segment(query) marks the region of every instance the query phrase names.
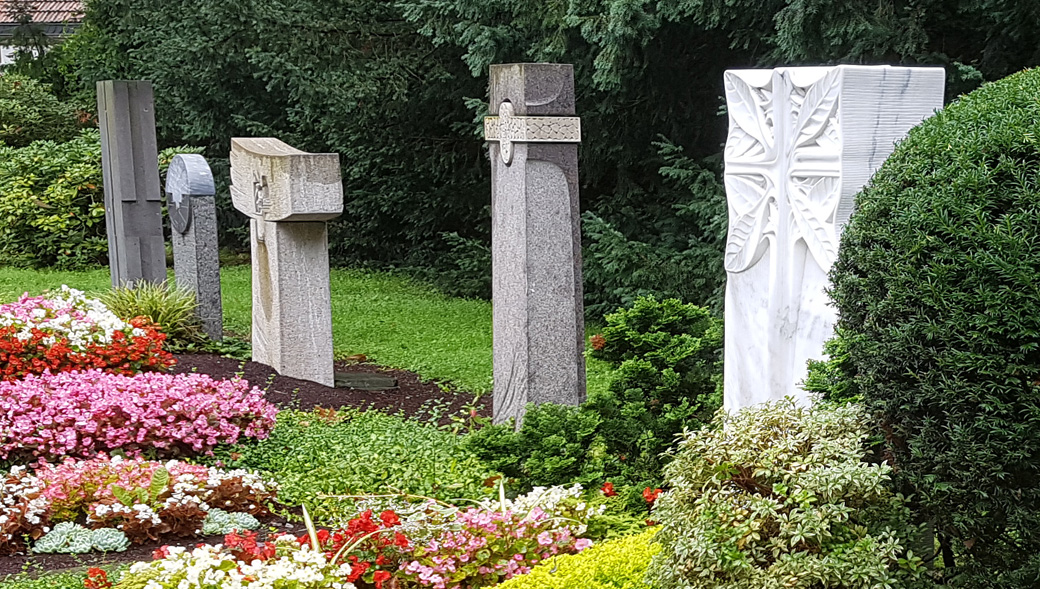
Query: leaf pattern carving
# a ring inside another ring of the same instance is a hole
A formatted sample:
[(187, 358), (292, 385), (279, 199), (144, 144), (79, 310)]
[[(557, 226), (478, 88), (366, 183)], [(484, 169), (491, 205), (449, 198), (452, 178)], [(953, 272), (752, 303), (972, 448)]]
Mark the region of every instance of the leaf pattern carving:
[(825, 76), (810, 87), (806, 94), (798, 115), (795, 131), (797, 135), (794, 147), (799, 147), (811, 144), (824, 129), (836, 109), (840, 88), (840, 72), (839, 68), (834, 68)]
[(829, 219), (831, 215), (827, 208), (833, 209), (837, 202), (835, 195), (839, 187), (838, 179), (834, 177), (822, 177), (815, 181), (808, 192), (792, 183), (789, 190), (789, 199), (792, 206), (792, 216), (800, 237), (804, 240), (812, 256), (823, 269), (829, 269), (836, 259), (838, 242), (834, 223)]
[[(726, 93), (728, 98), (728, 111), (733, 122), (760, 146), (759, 151), (768, 151), (772, 137), (765, 123), (766, 117), (757, 100), (754, 92), (746, 82), (737, 75), (727, 72), (725, 76)], [(749, 152), (753, 149), (743, 149), (742, 153)]]
[(740, 202), (750, 204), (749, 208), (739, 211), (732, 207), (724, 264), (727, 271), (736, 273), (744, 271), (754, 265), (765, 253), (768, 243), (765, 238), (770, 217), (768, 180), (763, 176), (756, 177), (764, 181), (761, 185), (744, 176), (731, 175), (726, 177), (727, 193), (739, 197)]

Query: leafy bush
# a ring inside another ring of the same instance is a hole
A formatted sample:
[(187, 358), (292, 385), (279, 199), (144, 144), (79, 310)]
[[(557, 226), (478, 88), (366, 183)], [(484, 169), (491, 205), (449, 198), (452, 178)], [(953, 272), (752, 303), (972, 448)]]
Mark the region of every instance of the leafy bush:
[(79, 132), (84, 122), (89, 121), (89, 115), (78, 112), (75, 106), (60, 100), (51, 92), (49, 86), (34, 79), (14, 73), (5, 73), (0, 76), (0, 144), (12, 147), (24, 147), (36, 141), (46, 141), (63, 142), (73, 139)]
[(631, 307), (607, 316), (603, 335), (592, 336), (593, 356), (610, 362), (615, 368), (608, 391), (593, 393), (580, 408), (548, 404), (529, 406), (518, 432), (510, 423), (484, 427), (468, 437), (465, 445), (503, 474), (518, 481), (523, 488), (535, 485), (557, 485), (576, 482), (595, 487), (606, 478), (622, 487), (633, 505), (641, 506), (640, 490), (647, 485), (658, 487), (662, 464), (661, 455), (685, 428), (696, 428), (706, 421), (720, 405), (721, 397), (717, 390), (721, 364), (722, 327), (706, 310), (674, 299), (660, 301), (644, 296)]
[(720, 411), (712, 425), (686, 436), (665, 472), (671, 489), (658, 499), (654, 516), (663, 525), (655, 540), (663, 546), (651, 564), (647, 578), (659, 588), (765, 589), (800, 588), (869, 589), (882, 586), (896, 586), (921, 572), (921, 560), (907, 552), (906, 508), (902, 497), (893, 493), (887, 485), (892, 468), (886, 464), (868, 464), (861, 461), (867, 429), (865, 415), (859, 406), (799, 408), (790, 400), (745, 409), (733, 415)]
[(805, 381), (801, 383), (801, 387), (808, 392), (819, 394), (823, 400), (840, 403), (851, 402), (861, 402), (863, 398), (859, 394), (854, 381), (850, 376), (854, 371), (852, 367), (846, 341), (839, 333), (825, 343), (823, 352), (827, 355), (827, 360), (809, 360), (808, 365), (808, 371)]
[(988, 85), (964, 97), (912, 130), (857, 198), (856, 209), (842, 238), (838, 260), (832, 272), (832, 296), (839, 311), (838, 328), (849, 356), (843, 371), (876, 415), (904, 490), (917, 498), (919, 519), (933, 522), (944, 549), (947, 569), (967, 586), (1021, 586), (1010, 580), (1020, 566), (1027, 576), (1040, 573), (1034, 555), (1040, 553), (1040, 486), (1035, 475), (1040, 467), (1040, 293), (1035, 286), (1040, 267), (1040, 143), (1040, 70), (1029, 70)]
[(97, 265), (107, 259), (107, 242), (102, 181), (100, 139), (96, 130), (90, 130), (65, 143), (42, 141), (20, 148), (0, 146), (0, 244), (0, 258), (5, 264), (73, 269)]
[(352, 495), (385, 492), (401, 492), (449, 500), (457, 498), (479, 498), (492, 492), (483, 482), (495, 474), (477, 458), (462, 448), (458, 437), (432, 426), (373, 411), (346, 410), (335, 412), (326, 410), (317, 412), (282, 411), (269, 438), (262, 441), (219, 448), (215, 454), (223, 463), (267, 472), (280, 483), (280, 500), (287, 505), (306, 505), (317, 520), (329, 521), (342, 517), (350, 502), (326, 495)]
[(165, 336), (145, 319), (139, 317), (125, 323), (97, 300), (86, 297), (83, 292), (63, 286), (60, 291), (34, 297), (24, 294), (17, 302), (0, 305), (0, 380), (15, 380), (31, 374), (99, 369), (109, 373), (129, 375), (148, 370), (164, 370), (174, 363), (173, 356), (162, 348)]
[(660, 545), (653, 542), (657, 529), (652, 529), (639, 534), (595, 545), (579, 554), (557, 556), (535, 566), (528, 574), (516, 577), (499, 585), (499, 589), (643, 589), (647, 587), (644, 577), (652, 557), (660, 549)]
[(0, 458), (16, 457), (53, 458), (68, 456), (89, 457), (101, 452), (121, 451), (129, 454), (178, 455), (208, 452), (217, 444), (235, 443), (241, 438), (262, 438), (267, 436), (275, 422), (276, 407), (264, 399), (262, 391), (241, 380), (214, 380), (203, 374), (144, 373), (131, 376), (107, 374), (97, 370), (83, 372), (31, 375), (17, 381), (0, 381), (0, 431), (5, 432), (0, 444)]
[(121, 318), (128, 319), (140, 316), (146, 317), (167, 335), (166, 346), (172, 352), (191, 344), (201, 344), (206, 338), (197, 314), (198, 305), (193, 293), (166, 282), (159, 284), (141, 281), (136, 284), (114, 289), (101, 295), (99, 299), (109, 310)]

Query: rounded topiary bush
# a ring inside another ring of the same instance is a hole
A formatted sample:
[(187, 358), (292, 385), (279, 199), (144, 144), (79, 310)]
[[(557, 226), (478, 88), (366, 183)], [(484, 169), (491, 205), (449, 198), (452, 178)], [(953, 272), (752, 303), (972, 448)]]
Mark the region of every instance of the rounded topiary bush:
[(833, 298), (839, 311), (838, 325), (848, 357), (843, 371), (878, 419), (898, 480), (915, 498), (920, 519), (933, 522), (946, 559), (946, 577), (971, 587), (1016, 586), (1014, 578), (1034, 577), (1030, 557), (1040, 552), (1040, 70), (1028, 70), (983, 87), (962, 98), (913, 130), (858, 196), (856, 210), (842, 238), (839, 256), (831, 275)]

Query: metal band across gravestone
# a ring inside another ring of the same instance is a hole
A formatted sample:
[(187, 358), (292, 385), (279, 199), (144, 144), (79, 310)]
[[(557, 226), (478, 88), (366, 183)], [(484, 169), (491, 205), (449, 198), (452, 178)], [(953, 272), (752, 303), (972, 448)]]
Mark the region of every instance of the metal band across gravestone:
[(493, 276), (494, 420), (497, 424), (514, 417), (518, 427), (527, 403), (552, 403), (576, 405), (585, 400), (584, 327), (578, 189), (577, 145), (580, 141), (580, 119), (575, 117), (573, 66), (557, 64), (512, 64), (491, 66), (490, 117), (485, 119), (485, 138), (489, 143), (492, 177), (492, 244)]
[(837, 256), (839, 233), (851, 214), (855, 196), (908, 131), (943, 105), (944, 69), (844, 65), (832, 67), (811, 67), (727, 71), (724, 76), (730, 129), (725, 151), (725, 183), (729, 208), (729, 230), (724, 258), (728, 277), (725, 304), (724, 404), (728, 411), (789, 396), (807, 402), (807, 393), (797, 385), (806, 377), (807, 360), (823, 358), (823, 342), (832, 335), (836, 314), (826, 294), (827, 274)]
[(99, 122), (111, 280), (113, 288), (144, 281), (160, 283), (166, 280), (165, 243), (162, 227), (161, 197), (152, 85), (146, 81), (102, 81), (97, 83)]
[(209, 166), (203, 156), (194, 154), (181, 154), (173, 157), (167, 172), (166, 185), (167, 209), (170, 218), (176, 281), (177, 285), (193, 293), (198, 303), (198, 314), (205, 332), (211, 339), (218, 341), (223, 337), (222, 310), (215, 191), (214, 180)]
[(234, 138), (232, 142), (231, 156), (232, 198), (234, 207), (250, 217), (252, 266), (252, 334), (253, 360), (269, 365), (282, 375), (334, 386), (330, 280), (327, 221), (340, 215), (343, 209), (343, 195), (338, 154), (314, 154), (301, 151), (273, 138)]

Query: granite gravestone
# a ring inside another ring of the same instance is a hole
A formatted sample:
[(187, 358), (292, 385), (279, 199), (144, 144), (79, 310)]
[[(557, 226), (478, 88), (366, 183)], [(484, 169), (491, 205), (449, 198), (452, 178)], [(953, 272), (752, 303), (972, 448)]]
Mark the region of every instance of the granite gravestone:
[(102, 81), (97, 83), (99, 122), (111, 280), (113, 288), (145, 281), (159, 283), (166, 281), (165, 248), (162, 226), (161, 198), (152, 86), (148, 81)]
[(215, 195), (215, 187), (210, 167), (203, 156), (194, 154), (174, 155), (167, 172), (166, 183), (167, 208), (170, 219), (174, 259), (174, 268), (177, 285), (193, 293), (198, 303), (198, 313), (205, 333), (213, 340), (220, 341), (223, 336), (222, 309)]
[(527, 403), (580, 404), (585, 397), (584, 335), (578, 189), (577, 144), (580, 140), (580, 120), (575, 116), (573, 66), (553, 64), (511, 64), (491, 66), (490, 116), (485, 121), (485, 137), (489, 143), (492, 177), (492, 246), (493, 274), (494, 422), (499, 423), (515, 417), (518, 427)]
[(308, 154), (273, 138), (232, 138), (231, 158), (232, 198), (235, 207), (250, 217), (252, 266), (252, 336), (253, 360), (270, 366), (283, 375), (334, 386), (331, 304), (327, 221), (340, 215), (344, 206), (338, 154)]
[(845, 66), (726, 71), (724, 76), (730, 128), (725, 154), (725, 181), (729, 210), (729, 229), (724, 259), (728, 277), (725, 302), (724, 404), (728, 411), (789, 396), (805, 403), (809, 395), (797, 385), (806, 377), (808, 359), (822, 359), (824, 341), (832, 336), (836, 314), (825, 292), (828, 272), (836, 258), (840, 231), (852, 213), (854, 197), (908, 131), (943, 105), (944, 71), (940, 68)]

